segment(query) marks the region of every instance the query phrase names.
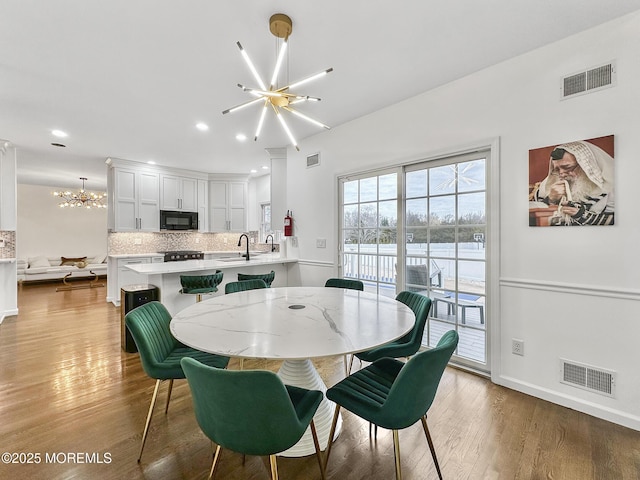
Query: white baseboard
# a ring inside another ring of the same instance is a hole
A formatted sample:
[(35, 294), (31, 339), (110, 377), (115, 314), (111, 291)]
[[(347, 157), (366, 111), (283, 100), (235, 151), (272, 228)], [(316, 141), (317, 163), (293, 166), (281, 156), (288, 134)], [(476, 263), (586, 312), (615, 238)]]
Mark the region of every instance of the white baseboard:
[(17, 309), (5, 310), (6, 311), (0, 313), (0, 323), (1, 325), (5, 317), (18, 315), (18, 309), (16, 308)]
[(503, 386), (561, 406), (575, 410), (610, 422), (630, 428), (640, 432), (640, 417), (617, 410), (613, 409), (578, 398), (553, 391), (507, 376), (499, 376), (492, 378), (493, 382)]

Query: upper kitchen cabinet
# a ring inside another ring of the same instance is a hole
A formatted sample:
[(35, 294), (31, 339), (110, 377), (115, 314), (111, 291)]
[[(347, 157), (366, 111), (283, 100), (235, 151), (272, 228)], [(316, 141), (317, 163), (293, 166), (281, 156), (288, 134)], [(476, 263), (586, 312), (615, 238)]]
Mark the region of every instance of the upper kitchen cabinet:
[(160, 210), (167, 210), (195, 212), (198, 211), (198, 178), (190, 178), (172, 175), (161, 174), (161, 197)]
[(208, 182), (204, 180), (197, 180), (198, 214), (198, 218), (199, 226), (198, 230), (201, 232), (209, 232), (209, 206), (208, 195), (209, 191), (208, 186)]
[(106, 162), (109, 167), (108, 184), (108, 197), (109, 201), (108, 224), (110, 230), (118, 232), (160, 232), (160, 210), (192, 212), (198, 212), (201, 219), (199, 223), (199, 231), (208, 232), (208, 173), (154, 166), (122, 159), (110, 158)]
[(247, 181), (232, 181), (214, 180), (209, 183), (210, 232), (243, 232), (247, 230)]
[(116, 167), (110, 169), (108, 177), (109, 221), (109, 228), (118, 232), (132, 232), (136, 231), (147, 232), (159, 232), (159, 197), (160, 187), (159, 174), (152, 171)]

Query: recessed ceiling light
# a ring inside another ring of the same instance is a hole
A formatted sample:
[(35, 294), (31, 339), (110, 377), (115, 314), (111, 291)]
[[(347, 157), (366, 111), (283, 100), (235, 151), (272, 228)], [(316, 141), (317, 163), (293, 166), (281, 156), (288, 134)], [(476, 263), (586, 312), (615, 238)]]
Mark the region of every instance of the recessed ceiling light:
[(269, 168), (268, 166), (264, 165), (261, 167), (263, 170), (268, 170)]
[(245, 141), (247, 137), (246, 136), (245, 134), (240, 133), (238, 134), (237, 134), (235, 138), (240, 141)]
[(250, 169), (250, 173), (257, 173), (257, 170), (256, 169), (252, 169), (251, 171)]
[(209, 130), (209, 126), (206, 123), (200, 122), (195, 125), (198, 130), (203, 131), (207, 131)]
[(151, 165), (155, 165), (156, 163), (155, 161), (151, 160), (147, 161), (147, 163)]
[(62, 148), (66, 147), (66, 145), (58, 143), (51, 143), (52, 146), (59, 147), (64, 147)]
[(64, 138), (68, 136), (68, 135), (65, 131), (55, 129), (50, 132), (55, 136), (60, 138)]

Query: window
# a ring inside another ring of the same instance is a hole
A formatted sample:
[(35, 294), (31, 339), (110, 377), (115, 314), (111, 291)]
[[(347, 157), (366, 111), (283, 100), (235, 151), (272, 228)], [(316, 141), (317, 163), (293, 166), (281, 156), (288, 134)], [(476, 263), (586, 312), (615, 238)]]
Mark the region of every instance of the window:
[(261, 209), (260, 232), (260, 237), (262, 241), (266, 241), (266, 236), (270, 233), (272, 233), (271, 226), (271, 207), (270, 203), (261, 204)]
[(428, 346), (434, 346), (446, 331), (455, 328), (461, 337), (456, 355), (479, 365), (473, 365), (486, 370), (487, 358), (487, 348), (485, 308), (486, 302), (486, 241), (487, 235), (486, 196), (486, 158), (488, 151), (439, 161), (413, 165), (405, 169), (405, 184), (406, 188), (405, 209), (406, 240), (404, 258), (404, 288), (429, 295), (433, 302), (423, 343)]
[(433, 346), (448, 329), (458, 330), (460, 341), (455, 356), (456, 361), (484, 371), (488, 371), (488, 354), (486, 302), (488, 221), (487, 216), (487, 173), (490, 150), (427, 161), (362, 175), (339, 178), (341, 252), (341, 275), (346, 278), (357, 278), (364, 282), (366, 291), (392, 297), (402, 290), (410, 290), (429, 296), (433, 302), (423, 341), (424, 346)]
[(395, 266), (397, 255), (398, 207), (398, 173), (394, 171), (378, 175), (352, 179), (345, 179), (340, 183), (342, 216), (341, 235), (342, 276), (346, 278), (356, 278), (365, 281), (365, 290), (395, 298), (396, 279)]

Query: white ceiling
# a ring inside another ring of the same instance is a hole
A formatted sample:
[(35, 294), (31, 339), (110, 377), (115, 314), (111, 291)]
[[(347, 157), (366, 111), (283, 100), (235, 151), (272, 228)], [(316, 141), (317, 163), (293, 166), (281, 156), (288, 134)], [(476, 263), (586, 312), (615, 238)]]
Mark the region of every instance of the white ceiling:
[[(157, 0), (2, 0), (0, 30), (0, 137), (18, 147), (18, 182), (65, 187), (79, 186), (78, 177), (88, 177), (87, 188), (104, 188), (106, 181), (104, 159), (114, 157), (208, 172), (245, 173), (269, 163), (264, 148), (284, 146), (289, 142), (271, 114), (259, 141), (252, 140), (258, 117), (258, 105), (223, 117), (222, 110), (252, 98), (235, 85), (239, 83), (256, 86), (235, 44), (240, 40), (264, 78), (270, 77), (275, 61), (275, 37), (269, 32), (268, 21), (273, 12), (289, 14), (294, 25), (285, 72), (291, 82), (332, 66), (335, 71), (324, 78), (300, 88), (300, 93), (321, 97), (321, 102), (300, 107), (301, 111), (333, 127), (497, 63), (638, 9), (640, 0), (483, 0), (461, 0), (453, 2), (370, 0), (279, 1), (245, 0), (232, 2)], [(294, 117), (288, 121), (298, 141), (322, 130)], [(50, 134), (52, 128), (67, 131), (69, 138), (57, 139)], [(202, 120), (211, 127), (205, 134), (193, 127)], [(250, 139), (242, 143), (235, 140), (236, 133), (245, 133)], [(66, 148), (50, 146), (52, 142), (64, 143)]]

